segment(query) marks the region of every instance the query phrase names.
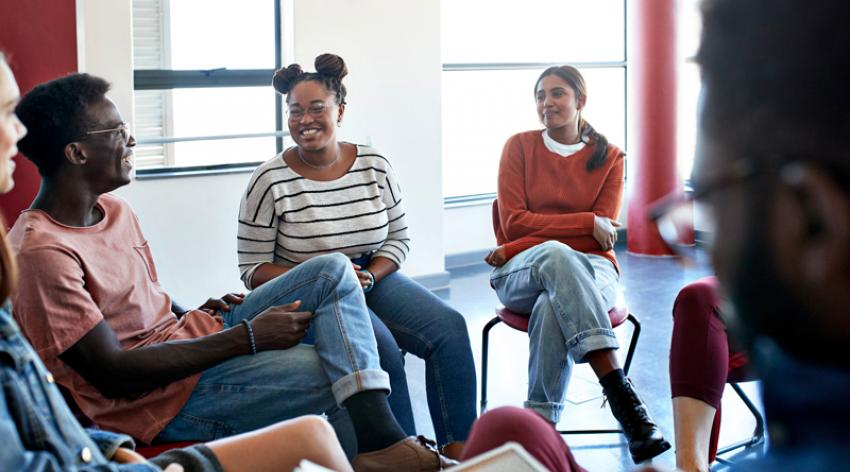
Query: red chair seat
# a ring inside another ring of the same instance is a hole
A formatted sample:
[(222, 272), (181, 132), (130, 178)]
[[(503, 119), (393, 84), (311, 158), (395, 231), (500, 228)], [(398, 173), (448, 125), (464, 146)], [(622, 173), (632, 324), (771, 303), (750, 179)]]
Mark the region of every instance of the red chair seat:
[[(504, 307), (500, 307), (496, 309), (496, 313), (500, 320), (510, 327), (520, 331), (528, 332), (529, 316), (516, 313)], [(615, 328), (625, 322), (629, 314), (628, 307), (619, 295), (615, 305), (608, 313), (612, 327)]]

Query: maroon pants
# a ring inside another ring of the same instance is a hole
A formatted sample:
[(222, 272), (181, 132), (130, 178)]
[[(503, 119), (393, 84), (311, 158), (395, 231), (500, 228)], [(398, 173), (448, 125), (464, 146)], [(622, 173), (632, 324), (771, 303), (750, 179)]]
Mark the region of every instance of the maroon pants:
[(474, 423), (464, 448), (462, 461), (498, 447), (510, 441), (517, 442), (548, 470), (555, 472), (584, 472), (585, 470), (577, 464), (565, 441), (553, 426), (536, 413), (531, 410), (514, 407), (500, 407), (485, 413)]
[(679, 293), (673, 307), (673, 315), (674, 321), (669, 365), (672, 397), (684, 396), (701, 400), (717, 409), (712, 429), (709, 453), (709, 463), (715, 459), (720, 428), (721, 408), (721, 400), (726, 382), (745, 380), (745, 368), (747, 361), (745, 353), (730, 351), (725, 324), (718, 312), (719, 303), (717, 281), (715, 277), (706, 277), (684, 287)]

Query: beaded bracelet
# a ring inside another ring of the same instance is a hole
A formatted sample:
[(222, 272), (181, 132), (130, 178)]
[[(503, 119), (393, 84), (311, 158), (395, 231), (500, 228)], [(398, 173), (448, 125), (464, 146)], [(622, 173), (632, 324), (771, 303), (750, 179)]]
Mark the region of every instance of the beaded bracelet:
[(257, 354), (257, 350), (256, 345), (254, 333), (251, 324), (249, 320), (243, 319), (241, 322), (246, 328), (250, 343), (251, 350), (251, 354), (253, 355)]

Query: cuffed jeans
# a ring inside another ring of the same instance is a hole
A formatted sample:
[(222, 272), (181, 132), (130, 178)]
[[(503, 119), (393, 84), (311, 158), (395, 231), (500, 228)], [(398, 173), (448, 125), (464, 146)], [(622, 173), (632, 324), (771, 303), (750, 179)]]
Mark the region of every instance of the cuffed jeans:
[(438, 444), (444, 445), (453, 441), (465, 441), (476, 416), (476, 376), (467, 327), (463, 316), (430, 291), (403, 274), (395, 272), (379, 281), (366, 297), (368, 306), (387, 326), (402, 349), (425, 360), (427, 401)]
[(573, 364), (586, 362), (585, 356), (592, 351), (619, 348), (607, 313), (616, 303), (618, 275), (613, 263), (601, 256), (579, 252), (560, 242), (549, 241), (521, 252), (491, 273), (491, 284), (505, 307), (517, 313), (530, 313), (529, 328), (530, 350), (528, 399), (525, 406), (536, 411), (553, 423), (557, 423), (560, 418)]
[(191, 396), (178, 414), (157, 437), (158, 441), (198, 440), (207, 441), (249, 431), (284, 420), (307, 414), (326, 414), (347, 453), (354, 453), (356, 441), (349, 416), (340, 405), (353, 394), (369, 390), (389, 390), (388, 375), (380, 369), (375, 338), (361, 287), (348, 259), (340, 253), (313, 258), (251, 292), (241, 304), (231, 306), (231, 311), (222, 313), (226, 327), (237, 325), (242, 319), (251, 319), (270, 307), (301, 300), (300, 310), (314, 313), (307, 335), (301, 344), (289, 349), (260, 352), (254, 356), (235, 357), (203, 372)]

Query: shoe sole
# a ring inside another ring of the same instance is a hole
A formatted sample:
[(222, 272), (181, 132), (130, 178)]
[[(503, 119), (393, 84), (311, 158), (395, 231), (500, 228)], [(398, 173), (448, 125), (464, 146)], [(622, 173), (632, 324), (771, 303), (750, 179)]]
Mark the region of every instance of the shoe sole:
[(663, 453), (671, 448), (671, 444), (665, 440), (663, 440), (640, 451), (639, 455), (632, 454), (632, 459), (635, 464), (639, 464), (643, 462), (653, 458)]

